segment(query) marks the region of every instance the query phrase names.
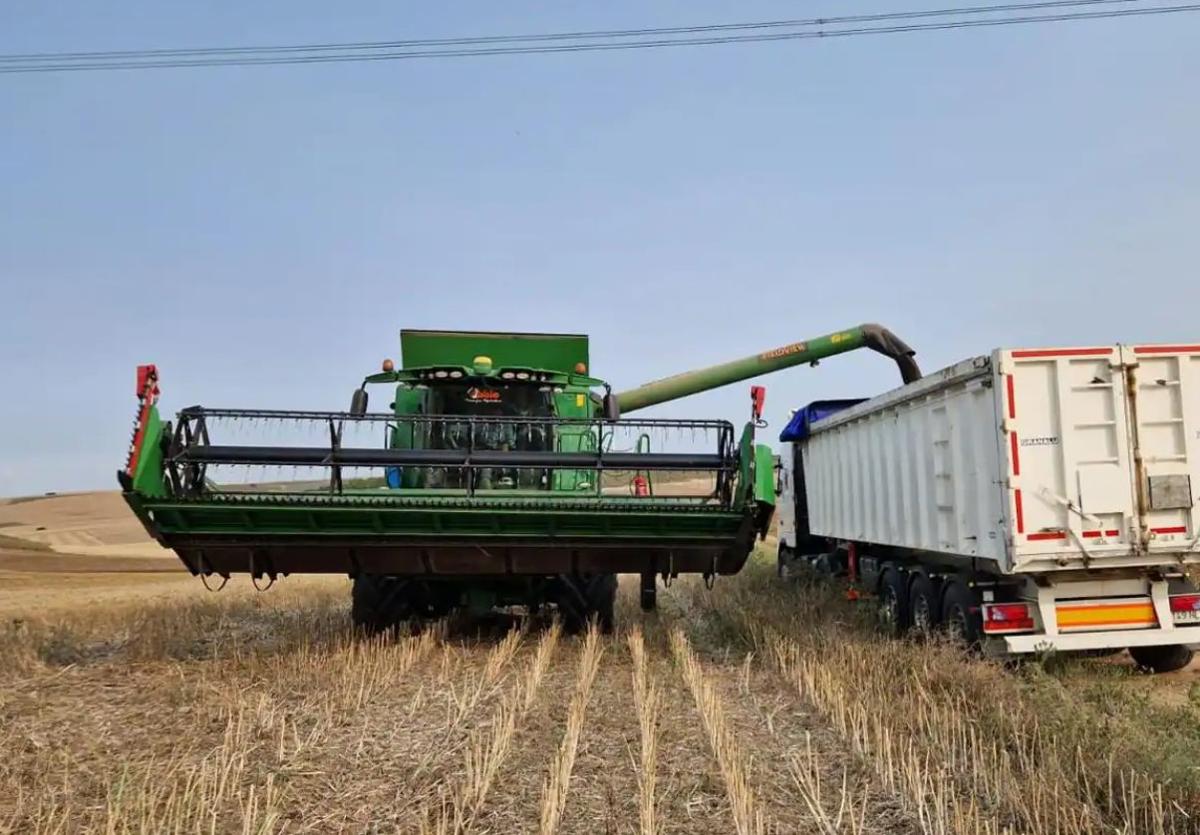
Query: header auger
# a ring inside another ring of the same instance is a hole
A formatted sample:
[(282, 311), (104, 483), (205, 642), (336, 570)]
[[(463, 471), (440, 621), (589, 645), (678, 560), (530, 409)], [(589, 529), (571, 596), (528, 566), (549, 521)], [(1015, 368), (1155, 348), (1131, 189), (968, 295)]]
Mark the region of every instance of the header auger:
[[(871, 324), (613, 394), (605, 381), (590, 375), (587, 336), (402, 330), (402, 368), (388, 361), (355, 392), (349, 412), (186, 408), (173, 424), (157, 416), (158, 376), (152, 365), (139, 368), (139, 415), (127, 466), (118, 475), (127, 501), (153, 536), (201, 577), (247, 573), (257, 581), (295, 573), (343, 573), (354, 578), (354, 622), (373, 631), (466, 608), (483, 611), (498, 606), (557, 609), (568, 628), (579, 628), (592, 617), (611, 628), (617, 573), (641, 574), (643, 607), (653, 608), (657, 578), (696, 572), (710, 578), (740, 571), (757, 536), (765, 535), (775, 503), (771, 449), (753, 440), (762, 398), (756, 398), (755, 418), (738, 433), (729, 421), (630, 419), (627, 413), (679, 397), (862, 347), (877, 349), (915, 370), (911, 350), (887, 331)], [(368, 412), (367, 384), (394, 384), (394, 399), (387, 412)], [(248, 442), (246, 434), (272, 434), (271, 442)]]

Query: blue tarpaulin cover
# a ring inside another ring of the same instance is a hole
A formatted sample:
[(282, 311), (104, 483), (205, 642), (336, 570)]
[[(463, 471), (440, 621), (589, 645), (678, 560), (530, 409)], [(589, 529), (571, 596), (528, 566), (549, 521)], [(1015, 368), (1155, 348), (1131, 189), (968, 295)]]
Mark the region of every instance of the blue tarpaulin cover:
[(780, 435), (780, 441), (787, 442), (794, 442), (802, 440), (809, 436), (812, 423), (864, 402), (865, 398), (858, 399), (848, 399), (816, 401), (798, 409)]

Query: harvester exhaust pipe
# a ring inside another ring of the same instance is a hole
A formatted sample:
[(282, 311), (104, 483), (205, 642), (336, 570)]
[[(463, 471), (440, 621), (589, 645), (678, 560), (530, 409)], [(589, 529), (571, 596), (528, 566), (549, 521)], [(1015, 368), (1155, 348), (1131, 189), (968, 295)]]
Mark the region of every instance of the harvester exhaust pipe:
[(602, 414), (604, 419), (608, 421), (615, 421), (620, 418), (621, 408), (617, 396), (612, 393), (611, 390), (607, 390), (603, 396), (602, 401)]
[(892, 358), (898, 365), (902, 379), (906, 384), (921, 378), (921, 373), (914, 357), (915, 351), (884, 326), (876, 324), (865, 324), (857, 327), (833, 333), (807, 341), (793, 343), (737, 360), (668, 377), (615, 395), (620, 414), (626, 413), (786, 368), (807, 363), (811, 364), (827, 357), (865, 347)]

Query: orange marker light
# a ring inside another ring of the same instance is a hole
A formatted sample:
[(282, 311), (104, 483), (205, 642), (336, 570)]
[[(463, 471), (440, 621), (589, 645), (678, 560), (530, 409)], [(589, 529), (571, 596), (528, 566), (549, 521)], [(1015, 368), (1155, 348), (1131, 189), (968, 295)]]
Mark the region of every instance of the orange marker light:
[(587, 371), (587, 367), (585, 363), (580, 362), (575, 365), (574, 369), (575, 373), (580, 374), (585, 374)]
[(382, 372), (392, 372), (394, 369), (394, 364), (391, 358), (385, 358), (382, 363)]

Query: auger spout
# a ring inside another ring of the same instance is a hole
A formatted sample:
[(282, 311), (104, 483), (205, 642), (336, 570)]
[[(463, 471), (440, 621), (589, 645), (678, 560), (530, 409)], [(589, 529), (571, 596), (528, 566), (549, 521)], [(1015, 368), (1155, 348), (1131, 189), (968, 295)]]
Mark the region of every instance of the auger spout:
[(921, 373), (914, 358), (915, 351), (885, 327), (875, 324), (864, 324), (857, 327), (832, 333), (809, 340), (789, 344), (740, 359), (679, 374), (615, 394), (620, 411), (623, 414), (783, 369), (862, 348), (868, 348), (896, 360), (905, 384), (920, 379)]

